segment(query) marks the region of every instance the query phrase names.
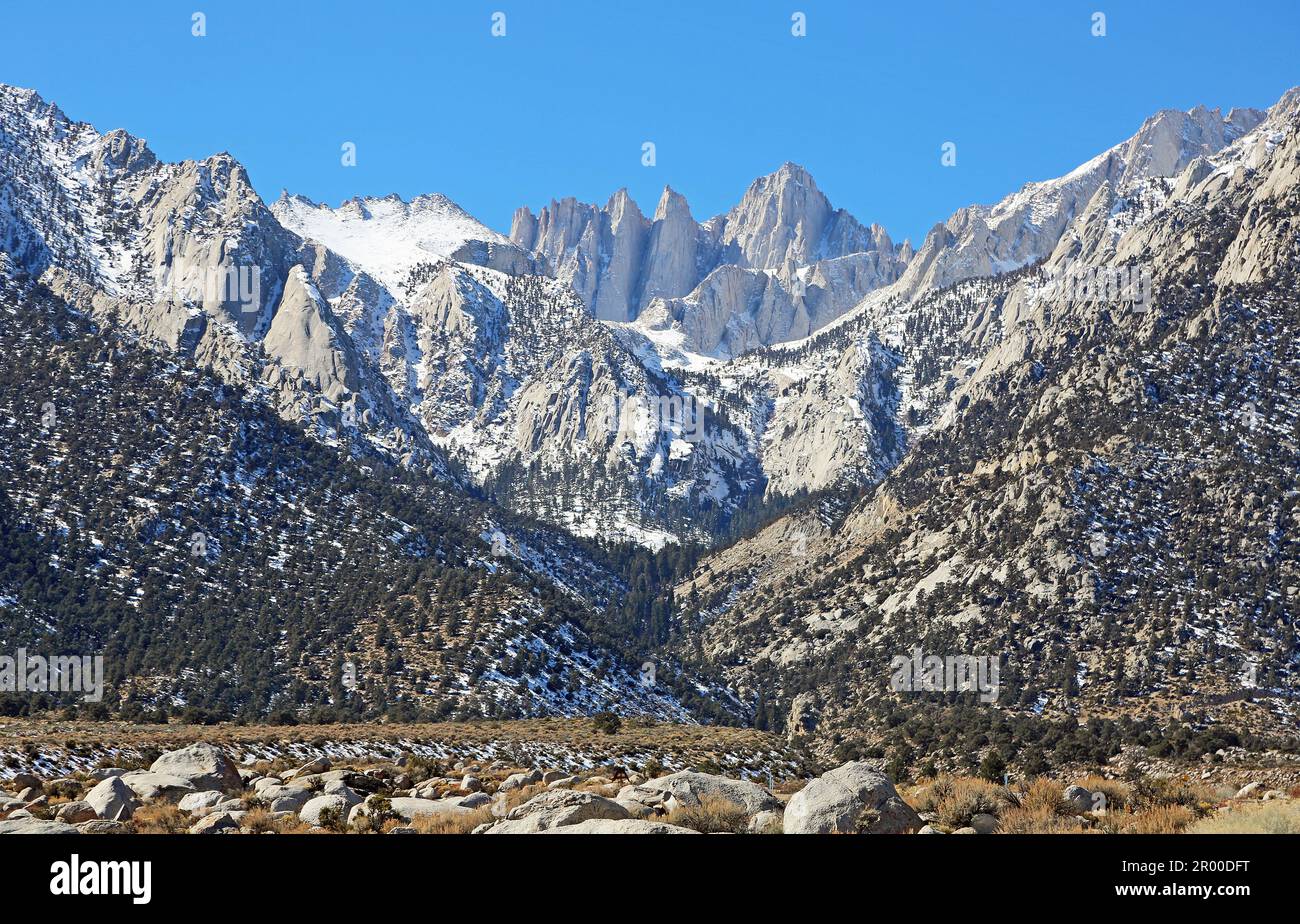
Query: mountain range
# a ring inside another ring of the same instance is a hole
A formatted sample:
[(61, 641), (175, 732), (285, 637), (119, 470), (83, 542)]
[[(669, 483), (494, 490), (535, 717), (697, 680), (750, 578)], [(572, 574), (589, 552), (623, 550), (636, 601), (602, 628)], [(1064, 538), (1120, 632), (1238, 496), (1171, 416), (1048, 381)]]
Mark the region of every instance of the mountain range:
[[(666, 717), (749, 722), (802, 735), (843, 753), (935, 751), (936, 741), (888, 684), (890, 658), (913, 648), (998, 654), (1005, 685), (990, 723), (1064, 716), (1233, 726), (1252, 736), (1295, 724), (1297, 364), (1295, 353), (1300, 89), (1268, 109), (1159, 111), (1127, 139), (1058, 178), (1029, 184), (996, 204), (960, 209), (915, 248), (833, 206), (806, 169), (790, 162), (754, 181), (734, 208), (699, 223), (682, 195), (667, 186), (649, 218), (623, 189), (601, 206), (568, 198), (516, 212), (508, 237), (492, 231), (444, 196), (357, 198), (333, 208), (287, 192), (268, 207), (233, 156), (165, 164), (138, 137), (74, 122), (34, 92), (0, 85), (0, 262), (5, 290), (3, 514), (8, 541), (0, 586), (0, 624), (10, 636), (102, 645), (117, 653), (119, 698), (144, 708), (195, 703), (218, 714), (424, 708), (437, 715), (574, 714), (620, 702)], [(1137, 272), (1150, 292), (1099, 297), (1096, 280)], [(373, 664), (361, 691), (340, 687), (342, 663)], [(636, 671), (649, 658), (666, 678), (647, 688)], [(196, 532), (210, 553), (188, 551)]]

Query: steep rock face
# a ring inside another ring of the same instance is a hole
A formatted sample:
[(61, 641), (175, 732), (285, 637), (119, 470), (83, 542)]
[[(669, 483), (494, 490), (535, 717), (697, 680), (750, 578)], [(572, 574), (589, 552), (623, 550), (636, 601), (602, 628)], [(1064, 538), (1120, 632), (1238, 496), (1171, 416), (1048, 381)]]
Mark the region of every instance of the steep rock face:
[(602, 216), (609, 222), (600, 246), (608, 258), (600, 278), (592, 307), (596, 317), (604, 320), (623, 321), (630, 320), (630, 309), (635, 304), (641, 283), (642, 259), (647, 234), (656, 235), (658, 228), (649, 228), (636, 204), (624, 188), (612, 197)]
[[(646, 221), (623, 189), (602, 209), (569, 199), (553, 202), (536, 218), (525, 208), (516, 212), (510, 239), (533, 254), (549, 274), (571, 286), (599, 319), (638, 322), (648, 329), (685, 331), (684, 350), (725, 356), (809, 334), (847, 311), (869, 292), (898, 278), (906, 261), (881, 227), (864, 227), (845, 211), (834, 209), (804, 168), (788, 163), (771, 175), (754, 181), (737, 207), (704, 223), (697, 224), (684, 197), (666, 186), (651, 221)], [(741, 280), (734, 269), (750, 273), (751, 279)], [(730, 325), (735, 335), (723, 336)]]
[(357, 387), (356, 358), (348, 355), (351, 351), (351, 343), (339, 330), (328, 307), (301, 267), (295, 267), (291, 272), (267, 334), (261, 343), (268, 354), (278, 360), (280, 365), (295, 372), (305, 380), (311, 391), (337, 402)]
[(689, 293), (699, 280), (700, 270), (698, 263), (700, 229), (692, 217), (686, 199), (670, 188), (666, 187), (656, 209), (645, 258), (645, 276), (639, 297), (639, 304), (644, 305), (658, 297), (671, 298)]

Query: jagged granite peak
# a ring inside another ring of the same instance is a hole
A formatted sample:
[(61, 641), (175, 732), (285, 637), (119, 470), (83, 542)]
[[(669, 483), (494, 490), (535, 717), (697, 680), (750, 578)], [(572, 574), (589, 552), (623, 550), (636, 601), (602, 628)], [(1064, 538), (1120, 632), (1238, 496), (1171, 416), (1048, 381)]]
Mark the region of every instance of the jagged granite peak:
[(878, 226), (868, 230), (846, 211), (834, 209), (806, 169), (788, 161), (776, 171), (753, 182), (737, 206), (720, 218), (720, 240), (729, 255), (735, 253), (737, 263), (743, 267), (771, 270), (787, 274), (796, 268), (816, 261), (882, 247), (893, 249), (887, 235)]
[[(752, 299), (723, 304), (717, 302), (718, 293), (752, 291), (753, 285), (721, 287), (709, 277), (720, 268), (732, 266), (772, 277), (783, 290), (787, 317), (755, 327), (740, 319), (737, 323), (753, 331), (784, 332), (813, 330), (855, 305), (868, 291), (896, 280), (906, 262), (881, 226), (864, 226), (845, 210), (833, 208), (804, 168), (791, 162), (753, 182), (738, 206), (703, 223), (697, 222), (684, 195), (666, 185), (651, 219), (646, 220), (624, 189), (615, 194), (603, 208), (568, 198), (552, 202), (535, 217), (526, 207), (515, 211), (510, 239), (534, 253), (544, 271), (571, 286), (600, 320), (637, 321), (660, 300), (691, 299), (698, 286), (709, 286), (712, 319), (702, 319), (694, 328), (712, 333), (683, 342), (683, 348), (710, 354), (718, 349), (730, 356), (751, 343), (740, 334), (723, 346), (721, 332), (729, 319), (752, 311)], [(853, 286), (815, 294), (816, 307), (800, 308), (807, 287), (800, 275), (851, 278)], [(659, 326), (669, 317), (681, 318), (688, 306), (671, 305), (644, 318), (645, 325)], [(848, 257), (856, 258), (851, 274), (841, 269), (803, 272), (812, 265)], [(760, 338), (758, 346), (774, 342)]]

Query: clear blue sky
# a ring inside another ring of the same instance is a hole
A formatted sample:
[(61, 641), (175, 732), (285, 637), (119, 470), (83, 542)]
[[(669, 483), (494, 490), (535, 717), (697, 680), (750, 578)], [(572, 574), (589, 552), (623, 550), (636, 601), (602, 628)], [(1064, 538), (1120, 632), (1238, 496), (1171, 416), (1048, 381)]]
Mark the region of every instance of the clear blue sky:
[[(915, 241), (962, 204), (994, 201), (1027, 181), (1058, 175), (1134, 132), (1144, 118), (1159, 108), (1267, 106), (1300, 80), (1300, 4), (1296, 0), (1200, 2), (1034, 0), (1030, 2), (831, 2), (827, 0), (680, 2), (493, 0), (486, 2), (303, 2), (212, 0), (57, 3), (6, 3), (0, 81), (35, 88), (74, 118), (140, 135), (165, 159), (199, 158), (226, 149), (239, 158), (268, 202), (284, 187), (332, 205), (352, 196), (442, 191), (492, 227), (507, 229), (514, 208), (568, 195), (599, 203), (624, 184), (648, 213), (666, 182), (685, 194), (701, 220), (733, 205), (752, 179), (791, 159), (806, 166), (834, 203)], [(940, 167), (940, 145), (957, 143), (957, 167)], [(340, 145), (357, 144), (357, 167), (340, 166)], [(207, 37), (191, 36), (191, 13), (207, 14)], [(1093, 11), (1106, 12), (1107, 36), (1091, 36)], [(657, 166), (641, 166), (641, 144), (657, 144)], [(807, 36), (791, 36), (793, 11), (806, 13)], [(506, 37), (490, 35), (492, 13), (506, 13)]]

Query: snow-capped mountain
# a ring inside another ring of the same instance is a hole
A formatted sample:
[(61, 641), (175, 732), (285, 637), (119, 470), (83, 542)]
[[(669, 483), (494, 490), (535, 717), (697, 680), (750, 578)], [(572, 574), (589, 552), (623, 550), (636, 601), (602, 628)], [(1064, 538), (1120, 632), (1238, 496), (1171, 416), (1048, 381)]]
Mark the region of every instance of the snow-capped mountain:
[[(307, 239), (324, 245), (389, 288), (400, 289), (413, 269), (421, 264), (445, 260), (483, 263), (509, 273), (524, 274), (532, 270), (528, 259), (504, 237), (486, 227), (441, 194), (420, 195), (408, 203), (395, 194), (379, 198), (353, 198), (335, 209), (285, 191), (270, 209), (284, 227)], [(492, 253), (491, 259), (471, 259)]]
[(534, 215), (521, 209), (507, 240), (440, 195), (351, 200), (336, 209), (285, 193), (269, 210), (256, 195), (242, 167), (228, 155), (175, 165), (158, 162), (143, 142), (119, 130), (101, 136), (26, 90), (4, 89), (6, 151), (4, 241), (20, 265), (165, 346), (188, 353), (229, 381), (256, 386), (283, 417), (304, 423), (327, 443), (358, 441), (416, 467), (464, 476), (511, 507), (592, 537), (627, 537), (650, 544), (717, 535), (734, 511), (756, 500), (878, 479), (902, 456), (909, 427), (923, 425), (938, 398), (932, 392), (951, 359), (970, 365), (997, 340), (1002, 323), (990, 314), (963, 334), (964, 320), (945, 310), (940, 339), (925, 298), (940, 285), (1046, 259), (1100, 189), (1129, 192), (1214, 151), (1260, 120), (1254, 111), (1160, 113), (1133, 137), (1060, 179), (1031, 185), (995, 206), (966, 208), (930, 235), (918, 254), (832, 206), (805, 169), (791, 163), (754, 182), (734, 209), (700, 224), (681, 195), (667, 188), (651, 219), (621, 190), (603, 209), (561, 199)]

